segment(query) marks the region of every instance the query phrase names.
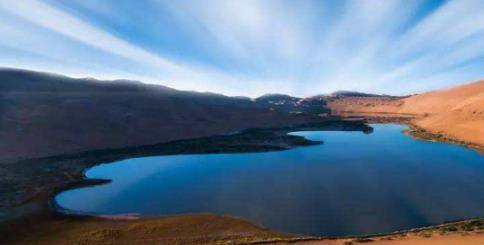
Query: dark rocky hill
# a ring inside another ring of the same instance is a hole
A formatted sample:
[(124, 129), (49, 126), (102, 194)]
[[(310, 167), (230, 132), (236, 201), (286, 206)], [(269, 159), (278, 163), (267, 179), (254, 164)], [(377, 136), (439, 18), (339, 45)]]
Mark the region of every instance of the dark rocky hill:
[(343, 91), (338, 91), (331, 93), (331, 97), (395, 97), (397, 96), (393, 96), (381, 94), (377, 94), (365, 93), (353, 91), (347, 91), (341, 90)]

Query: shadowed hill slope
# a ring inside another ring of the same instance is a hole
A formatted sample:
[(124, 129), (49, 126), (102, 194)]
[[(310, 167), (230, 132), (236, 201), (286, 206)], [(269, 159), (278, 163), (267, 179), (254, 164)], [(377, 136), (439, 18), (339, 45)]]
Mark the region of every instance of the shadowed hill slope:
[(157, 85), (149, 85), (134, 81), (119, 80), (109, 81), (100, 81), (88, 78), (84, 79), (77, 79), (51, 74), (11, 69), (0, 69), (0, 162), (8, 162), (23, 159), (78, 152), (97, 149), (117, 148), (158, 143), (181, 139), (208, 136), (253, 127), (271, 127), (305, 121), (304, 117), (293, 116), (263, 107), (246, 98), (230, 97), (216, 94), (181, 91)]

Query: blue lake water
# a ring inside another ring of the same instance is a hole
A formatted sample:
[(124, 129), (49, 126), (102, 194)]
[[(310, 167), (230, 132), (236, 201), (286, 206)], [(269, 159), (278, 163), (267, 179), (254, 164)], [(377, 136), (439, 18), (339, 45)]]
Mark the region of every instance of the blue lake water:
[(295, 148), (287, 151), (256, 153), (187, 155), (134, 158), (97, 166), (85, 172), (88, 178), (113, 179), (111, 184), (70, 190), (59, 194), (56, 198), (58, 205), (69, 210), (99, 214), (117, 214), (136, 213), (147, 216), (192, 213), (212, 213), (242, 217), (256, 224), (284, 232), (313, 235), (343, 235), (387, 232), (441, 223), (447, 221), (484, 216), (484, 157), (478, 153), (460, 146), (415, 140), (401, 133), (405, 126), (390, 124), (375, 124), (373, 133), (334, 131), (317, 131), (292, 133), (314, 140), (323, 140), (325, 144)]

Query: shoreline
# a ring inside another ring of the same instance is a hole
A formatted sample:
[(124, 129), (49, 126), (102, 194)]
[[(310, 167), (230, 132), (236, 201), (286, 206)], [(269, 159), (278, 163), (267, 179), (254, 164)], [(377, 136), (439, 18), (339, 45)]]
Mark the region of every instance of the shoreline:
[[(200, 139), (186, 140), (182, 141), (181, 146), (186, 147), (185, 143), (194, 141), (196, 146), (200, 146), (200, 140), (220, 140), (220, 137), (235, 137), (237, 143), (240, 143), (240, 136), (248, 136), (250, 139), (254, 134), (263, 137), (256, 140), (262, 140), (265, 144), (257, 144), (250, 146), (243, 143), (234, 148), (233, 141), (228, 143), (227, 151), (219, 151), (211, 152), (210, 147), (207, 149), (196, 148), (201, 151), (191, 154), (206, 153), (224, 153), (247, 152), (273, 151), (289, 149), (295, 147), (307, 145), (318, 144), (319, 142), (310, 141), (300, 136), (291, 136), (286, 133), (292, 131), (317, 130), (332, 130), (336, 125), (322, 125), (318, 128), (313, 125), (300, 125), (296, 127), (287, 127), (275, 129), (256, 129), (244, 131), (240, 134), (209, 137)], [(25, 214), (27, 216), (40, 214), (42, 218), (50, 217), (43, 221), (48, 222), (51, 218), (54, 222), (58, 219), (66, 219), (81, 223), (85, 220), (98, 220), (102, 223), (108, 220), (115, 222), (128, 222), (133, 219), (113, 219), (109, 217), (95, 216), (89, 214), (69, 213), (65, 213), (59, 210), (60, 207), (56, 204), (54, 199), (57, 194), (63, 191), (76, 188), (109, 183), (111, 180), (97, 179), (89, 179), (83, 174), (86, 170), (96, 165), (119, 160), (125, 158), (122, 153), (116, 152), (112, 155), (98, 158), (97, 160), (86, 164), (82, 166), (82, 171), (76, 175), (72, 176), (74, 180), (62, 186), (58, 186), (46, 193), (41, 194), (29, 200), (25, 200), (23, 203), (33, 202), (40, 205), (38, 210), (32, 214)], [(284, 237), (275, 236), (273, 237), (267, 237), (261, 240), (246, 241), (242, 244), (250, 244), (289, 243), (343, 239), (357, 242), (361, 242), (367, 239), (373, 240), (377, 238), (439, 229), (475, 221), (477, 222), (478, 230), (484, 229), (484, 217), (480, 218), (468, 219), (449, 223), (439, 224), (407, 230), (357, 236), (319, 237), (284, 234)], [(396, 118), (398, 119), (385, 118), (383, 122), (372, 119), (364, 120), (377, 123), (387, 123), (391, 122), (405, 124), (409, 126), (411, 130), (407, 130), (403, 132), (410, 137), (414, 137), (418, 139), (437, 141), (455, 144), (460, 141), (452, 141), (444, 137), (436, 135), (419, 128), (411, 123), (409, 119)], [(367, 125), (357, 120), (348, 120), (348, 125), (342, 127), (338, 124), (339, 129), (350, 130), (355, 130), (354, 126), (362, 131), (368, 130)], [(140, 222), (190, 216), (198, 217), (198, 214), (181, 214), (183, 215), (152, 217), (142, 217), (135, 220)], [(141, 147), (135, 147), (140, 151), (130, 157), (150, 156), (150, 149), (144, 149), (145, 145)], [(267, 142), (270, 135), (283, 140), (276, 145)], [(248, 221), (235, 217), (226, 217), (218, 215), (207, 214), (208, 216), (218, 218), (234, 218), (252, 224)], [(4, 225), (10, 223), (8, 219), (5, 221), (0, 221), (0, 235), (5, 229)], [(253, 225), (265, 231), (270, 231), (272, 235), (282, 233)], [(92, 153), (88, 153), (87, 159), (81, 157), (82, 161), (93, 160), (88, 156)], [(189, 154), (191, 153), (174, 153), (172, 152), (166, 155), (177, 154)], [(15, 220), (22, 220), (22, 216), (12, 219)], [(61, 160), (66, 156), (60, 156)], [(108, 159), (108, 161), (100, 161)], [(222, 240), (226, 241), (224, 237)]]
[(465, 141), (446, 135), (438, 133), (435, 133), (419, 126), (414, 123), (409, 122), (408, 125), (410, 129), (403, 132), (408, 136), (418, 140), (422, 140), (434, 142), (446, 143), (450, 144), (459, 145), (476, 151), (480, 153), (480, 154), (484, 154), (484, 146), (474, 143)]

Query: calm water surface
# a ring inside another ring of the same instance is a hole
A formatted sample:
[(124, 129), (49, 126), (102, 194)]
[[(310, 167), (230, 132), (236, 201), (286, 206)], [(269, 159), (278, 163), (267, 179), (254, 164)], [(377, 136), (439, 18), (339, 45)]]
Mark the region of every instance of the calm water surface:
[(286, 232), (313, 235), (341, 235), (386, 232), (440, 223), (446, 221), (484, 216), (484, 157), (478, 153), (459, 146), (415, 140), (400, 133), (405, 127), (398, 125), (387, 124), (383, 125), (373, 125), (374, 133), (331, 131), (295, 132), (313, 140), (324, 140), (324, 145), (301, 147), (281, 152), (165, 156), (134, 158), (97, 166), (87, 171), (88, 178), (104, 178), (114, 180), (110, 184), (67, 191), (57, 195), (56, 200), (61, 207), (71, 210), (100, 214), (114, 214), (137, 213), (141, 215), (166, 215), (188, 213), (215, 213), (242, 217), (260, 225)]

